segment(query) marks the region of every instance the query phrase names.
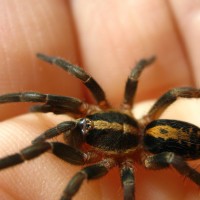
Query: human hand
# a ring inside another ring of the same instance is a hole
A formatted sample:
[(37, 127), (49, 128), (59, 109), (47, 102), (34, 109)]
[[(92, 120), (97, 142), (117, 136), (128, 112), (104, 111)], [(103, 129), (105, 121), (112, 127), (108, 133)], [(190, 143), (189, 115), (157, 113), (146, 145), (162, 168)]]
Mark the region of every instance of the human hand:
[[(141, 77), (137, 94), (137, 101), (157, 98), (164, 92), (170, 88), (186, 85), (199, 87), (199, 82), (198, 35), (198, 3), (184, 1), (180, 3), (172, 1), (160, 1), (156, 2), (140, 1), (111, 1), (107, 2), (97, 1), (56, 1), (52, 0), (36, 2), (32, 1), (13, 1), (1, 1), (0, 23), (2, 28), (0, 53), (1, 59), (1, 82), (0, 93), (27, 91), (32, 91), (73, 96), (83, 99), (89, 99), (90, 97), (79, 81), (67, 75), (60, 70), (35, 58), (35, 54), (39, 52), (51, 55), (57, 55), (80, 65), (97, 80), (104, 89), (110, 101), (115, 106), (121, 103), (125, 81), (131, 69), (138, 59), (154, 55), (158, 58), (155, 64), (147, 69)], [(49, 154), (45, 154), (39, 158), (11, 169), (5, 170), (0, 173), (0, 199), (35, 199), (58, 199), (71, 176), (81, 168), (69, 165)], [(173, 170), (149, 171), (140, 166), (136, 165), (136, 200), (151, 199), (188, 199), (193, 200), (198, 198), (198, 188), (188, 180), (183, 181), (183, 177)], [(29, 145), (34, 138), (45, 130), (68, 118), (61, 116), (27, 114), (19, 117), (10, 119), (1, 123), (0, 152), (1, 157), (16, 152), (22, 148)], [(118, 171), (114, 170), (105, 177), (97, 181), (92, 181), (84, 185), (74, 199), (122, 199), (122, 194)], [(197, 114), (200, 109), (195, 99), (188, 102), (184, 101), (175, 103), (162, 117), (167, 118), (175, 118), (191, 122), (200, 126)], [(27, 106), (18, 103), (13, 105), (1, 105), (1, 120), (16, 115), (26, 110)], [(141, 105), (138, 113), (142, 114), (145, 107)]]

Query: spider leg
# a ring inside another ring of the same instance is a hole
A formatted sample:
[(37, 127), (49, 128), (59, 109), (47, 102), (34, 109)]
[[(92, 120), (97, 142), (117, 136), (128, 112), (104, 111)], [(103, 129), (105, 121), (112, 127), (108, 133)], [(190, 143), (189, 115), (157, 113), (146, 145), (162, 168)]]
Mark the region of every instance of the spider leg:
[(88, 180), (95, 179), (99, 178), (107, 174), (109, 170), (113, 167), (114, 167), (115, 163), (112, 159), (106, 159), (94, 165), (88, 166), (84, 168), (73, 176), (72, 178), (65, 189), (64, 188), (63, 194), (60, 200), (71, 200), (73, 196), (77, 193), (84, 180)]
[(56, 156), (69, 163), (76, 165), (84, 165), (87, 159), (87, 154), (84, 153), (68, 145), (58, 142), (42, 142), (40, 143), (36, 143), (23, 149), (18, 153), (13, 154), (0, 159), (0, 170), (22, 163), (27, 160), (30, 160), (39, 156), (44, 153), (48, 151), (50, 151)]
[(32, 141), (32, 144), (44, 142), (45, 141), (61, 134), (62, 132), (64, 135), (64, 139), (69, 145), (74, 147), (76, 148), (80, 148), (83, 142), (85, 142), (84, 138), (84, 134), (86, 134), (92, 127), (93, 129), (93, 123), (89, 120), (86, 119), (88, 118), (80, 118), (82, 119), (78, 119), (75, 121), (65, 121), (60, 123), (56, 126), (47, 130), (41, 134)]
[(132, 70), (127, 80), (125, 88), (124, 99), (122, 106), (123, 109), (126, 110), (130, 110), (132, 108), (135, 95), (137, 89), (138, 81), (139, 78), (141, 74), (145, 67), (146, 67), (151, 64), (155, 59), (155, 57), (153, 56), (148, 59), (144, 59), (140, 60)]
[(59, 124), (55, 127), (51, 128), (47, 130), (43, 133), (37, 137), (32, 141), (32, 144), (44, 142), (45, 140), (50, 139), (59, 135), (62, 133), (70, 131), (76, 128), (77, 126), (77, 122), (73, 121), (67, 121), (63, 122)]
[(122, 184), (124, 191), (124, 200), (134, 200), (135, 198), (135, 181), (133, 165), (132, 161), (128, 160), (126, 162), (122, 164), (121, 169), (121, 178)]
[(101, 108), (108, 108), (109, 106), (109, 104), (106, 98), (105, 94), (103, 90), (97, 82), (81, 68), (68, 62), (65, 60), (60, 58), (48, 56), (40, 53), (38, 53), (37, 56), (39, 58), (42, 60), (43, 60), (52, 64), (54, 64), (60, 67), (71, 74), (72, 75), (81, 80), (84, 84), (91, 92)]
[[(73, 116), (71, 117), (84, 116), (98, 111), (102, 111), (101, 110), (98, 106), (90, 104), (85, 103), (87, 102), (82, 102), (80, 105), (78, 102), (74, 102), (74, 100), (79, 100), (71, 97), (66, 97), (69, 98), (69, 104), (67, 104), (67, 101), (64, 105), (60, 104), (56, 105), (57, 104), (52, 103), (52, 105), (47, 103), (46, 104), (38, 105), (31, 106), (30, 111), (33, 112), (40, 112), (45, 113), (52, 112), (55, 114), (67, 114)], [(81, 102), (80, 99), (79, 101)], [(71, 108), (70, 106), (71, 103)]]
[(65, 96), (61, 96), (55, 95), (45, 94), (46, 96), (44, 101), (42, 101), (46, 104), (32, 106), (30, 110), (33, 112), (52, 112), (56, 114), (58, 113), (61, 114), (68, 113), (68, 112), (76, 114), (83, 114), (87, 112), (87, 108), (90, 106), (88, 104), (84, 102), (77, 98)]
[[(67, 107), (69, 106), (62, 105), (64, 106), (58, 105), (52, 105), (48, 104), (45, 104), (41, 105), (35, 105), (31, 106), (30, 111), (33, 112), (39, 112), (46, 113), (51, 112), (55, 114), (66, 114), (66, 113), (73, 116), (77, 115), (81, 115), (77, 113), (76, 111), (76, 107), (75, 105), (74, 113), (71, 112), (73, 111), (69, 111), (74, 109), (73, 108), (72, 106), (70, 109)], [(81, 113), (84, 114), (86, 113)]]
[(187, 98), (200, 98), (200, 90), (195, 88), (187, 87), (183, 87), (181, 88), (174, 88), (170, 90), (163, 95), (156, 101), (147, 114), (147, 115), (142, 118), (142, 120), (144, 120), (148, 122), (159, 118), (162, 113), (163, 113), (166, 108), (180, 97)]
[(198, 185), (200, 185), (200, 173), (194, 169), (190, 167), (182, 157), (172, 152), (163, 152), (155, 155), (149, 156), (144, 160), (144, 164), (146, 168), (153, 169), (162, 169), (170, 166), (170, 165), (174, 168), (181, 174), (187, 177), (192, 180), (192, 181)]
[[(45, 103), (44, 105), (40, 106), (37, 105), (36, 107), (33, 106), (31, 110), (34, 111), (55, 112), (55, 114), (58, 110), (60, 114), (63, 113), (69, 112), (75, 114), (87, 114), (89, 109), (89, 111), (97, 110), (98, 108), (94, 106), (91, 106), (84, 102), (76, 98), (71, 97), (54, 95), (48, 94), (44, 94), (36, 92), (23, 92), (21, 93), (13, 93), (2, 95), (0, 97), (0, 103), (22, 102), (36, 102)], [(46, 110), (43, 108), (47, 108)]]

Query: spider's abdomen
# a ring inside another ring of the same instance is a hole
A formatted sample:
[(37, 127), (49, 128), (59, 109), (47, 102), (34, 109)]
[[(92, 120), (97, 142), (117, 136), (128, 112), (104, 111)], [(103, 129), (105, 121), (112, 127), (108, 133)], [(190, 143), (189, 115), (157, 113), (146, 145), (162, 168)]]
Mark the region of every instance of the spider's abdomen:
[(200, 157), (200, 128), (192, 124), (186, 122), (174, 120), (168, 120), (162, 119), (160, 120), (156, 120), (152, 122), (148, 125), (147, 126), (144, 133), (144, 148), (149, 151), (156, 154), (158, 153), (165, 152), (173, 152), (186, 158), (195, 159)]
[(99, 149), (103, 151), (115, 153), (122, 153), (127, 152), (131, 150), (133, 150), (137, 147), (139, 140), (139, 134), (138, 136), (139, 131), (137, 123), (134, 119), (127, 115), (123, 113), (111, 111), (107, 111), (109, 112), (102, 112), (87, 116), (93, 123), (94, 124), (93, 129), (88, 132), (86, 138), (86, 142), (90, 145)]

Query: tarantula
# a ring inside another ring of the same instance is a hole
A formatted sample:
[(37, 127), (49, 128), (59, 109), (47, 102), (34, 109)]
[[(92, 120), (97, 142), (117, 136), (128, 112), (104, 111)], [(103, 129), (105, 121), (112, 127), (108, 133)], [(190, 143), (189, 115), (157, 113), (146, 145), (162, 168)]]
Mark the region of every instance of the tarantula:
[[(38, 105), (35, 105), (30, 109), (35, 112), (52, 112), (56, 114), (71, 114), (76, 120), (65, 121), (46, 131), (32, 141), (31, 145), (12, 155), (0, 159), (0, 170), (22, 163), (27, 160), (30, 160), (50, 150), (52, 154), (71, 164), (78, 165), (88, 165), (74, 175), (64, 190), (60, 200), (69, 200), (76, 194), (84, 180), (96, 179), (101, 177), (108, 173), (110, 169), (116, 166), (120, 169), (121, 180), (124, 192), (124, 200), (135, 200), (135, 193), (134, 162), (139, 162), (149, 169), (161, 169), (171, 166), (179, 172), (189, 178), (198, 185), (200, 185), (200, 174), (186, 163), (187, 160), (200, 158), (200, 138), (199, 133), (200, 129), (194, 125), (186, 122), (176, 120), (158, 119), (164, 110), (179, 97), (188, 98), (200, 98), (200, 90), (193, 88), (175, 88), (163, 94), (154, 104), (145, 116), (138, 120), (136, 120), (132, 112), (134, 98), (137, 88), (139, 77), (144, 68), (152, 63), (156, 57), (140, 60), (132, 70), (126, 82), (124, 98), (121, 108), (117, 109), (112, 108), (105, 96), (104, 92), (97, 82), (82, 69), (60, 58), (37, 54), (38, 58), (60, 67), (82, 81), (85, 86), (89, 89), (97, 102), (97, 105), (86, 103), (77, 98), (32, 92), (13, 93), (0, 96), (0, 103), (19, 102), (30, 102), (43, 103)], [(52, 142), (47, 140), (62, 134), (66, 143), (58, 142)]]

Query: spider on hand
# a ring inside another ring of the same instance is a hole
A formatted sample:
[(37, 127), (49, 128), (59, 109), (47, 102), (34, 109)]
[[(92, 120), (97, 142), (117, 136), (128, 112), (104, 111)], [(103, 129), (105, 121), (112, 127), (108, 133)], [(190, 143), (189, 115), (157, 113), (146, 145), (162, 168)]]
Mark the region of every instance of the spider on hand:
[[(137, 89), (138, 80), (144, 68), (149, 65), (155, 60), (154, 56), (147, 59), (140, 60), (132, 70), (126, 82), (123, 103), (119, 109), (114, 109), (107, 100), (104, 92), (98, 83), (81, 68), (71, 64), (60, 58), (37, 54), (38, 58), (60, 67), (69, 73), (82, 81), (84, 85), (88, 88), (96, 100), (97, 104), (89, 104), (77, 98), (33, 92), (27, 92), (6, 94), (0, 96), (0, 103), (23, 102), (29, 102), (40, 103), (42, 104), (32, 106), (31, 111), (44, 113), (51, 112), (57, 114), (69, 114), (76, 119), (69, 121), (65, 121), (46, 131), (33, 140), (31, 145), (23, 149), (18, 153), (13, 154), (0, 159), (0, 170), (19, 164), (37, 157), (46, 152), (49, 151), (57, 157), (69, 163), (76, 165), (86, 165), (83, 169), (76, 173), (69, 182), (61, 195), (60, 200), (70, 200), (78, 191), (83, 181), (100, 178), (105, 175), (114, 167), (118, 167), (120, 171), (121, 180), (124, 192), (124, 200), (135, 200), (135, 186), (134, 163), (137, 162), (141, 164), (146, 168), (155, 170), (169, 167), (170, 166), (174, 168), (181, 174), (187, 177), (200, 186), (200, 173), (187, 164), (187, 160), (200, 158), (200, 138), (199, 133), (200, 129), (195, 125), (182, 121), (177, 120), (159, 119), (164, 110), (178, 98), (200, 98), (200, 90), (188, 87), (172, 89), (162, 95), (154, 104), (144, 117), (138, 120), (134, 116), (132, 112), (135, 94)], [(48, 140), (63, 133), (65, 143), (59, 142), (52, 142)]]

